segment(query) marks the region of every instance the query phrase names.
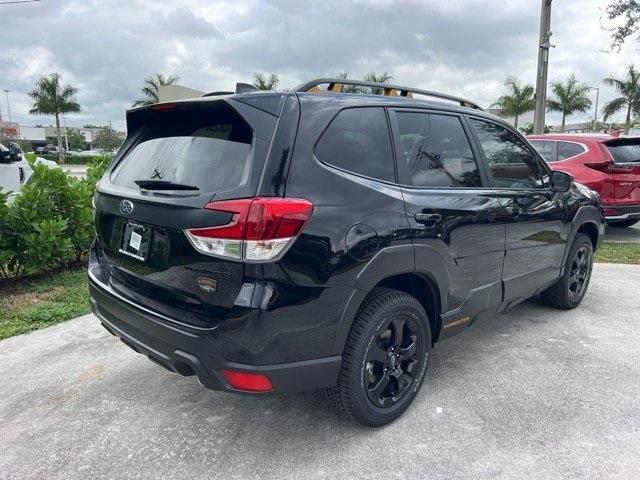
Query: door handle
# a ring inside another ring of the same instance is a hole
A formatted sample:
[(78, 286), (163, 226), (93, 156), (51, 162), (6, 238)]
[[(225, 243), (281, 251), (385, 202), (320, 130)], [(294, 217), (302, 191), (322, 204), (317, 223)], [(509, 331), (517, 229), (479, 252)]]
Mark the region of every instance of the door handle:
[(414, 218), (418, 223), (425, 224), (434, 224), (440, 222), (442, 219), (442, 215), (435, 213), (415, 213)]

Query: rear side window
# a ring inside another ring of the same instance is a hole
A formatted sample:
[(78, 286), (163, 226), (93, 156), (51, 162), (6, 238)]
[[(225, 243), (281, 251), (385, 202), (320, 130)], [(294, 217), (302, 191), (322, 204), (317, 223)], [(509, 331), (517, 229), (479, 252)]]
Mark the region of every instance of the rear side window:
[(640, 138), (622, 138), (617, 140), (606, 142), (605, 146), (614, 158), (615, 163), (619, 163), (640, 162)]
[(570, 142), (558, 141), (558, 161), (564, 160), (578, 155), (585, 152), (585, 148), (581, 145), (576, 143)]
[(528, 147), (511, 131), (497, 124), (473, 118), (470, 118), (470, 123), (477, 135), (490, 167), (496, 187), (520, 189), (545, 188), (549, 186), (549, 178), (548, 174)]
[(546, 162), (551, 163), (558, 161), (557, 141), (553, 141), (543, 140), (545, 141), (537, 140), (530, 140), (530, 142), (538, 152), (545, 160)]
[(472, 152), (470, 144), (459, 119), (454, 116), (431, 114), (416, 112), (397, 112), (398, 127), (403, 157), (399, 160), (405, 162), (408, 169), (411, 185), (423, 187), (481, 187), (481, 181), (478, 166)]
[(161, 180), (182, 184), (197, 186), (201, 192), (212, 192), (231, 189), (239, 186), (245, 182), (248, 175), (250, 154), (253, 134), (248, 124), (229, 106), (218, 101), (216, 105), (207, 110), (172, 111), (154, 112), (141, 134), (113, 172), (111, 179), (115, 185), (138, 190), (135, 180)]
[(361, 175), (387, 181), (394, 181), (395, 177), (389, 130), (385, 112), (382, 108), (373, 107), (347, 109), (340, 112), (333, 120), (316, 145), (315, 154), (320, 161), (347, 171)]

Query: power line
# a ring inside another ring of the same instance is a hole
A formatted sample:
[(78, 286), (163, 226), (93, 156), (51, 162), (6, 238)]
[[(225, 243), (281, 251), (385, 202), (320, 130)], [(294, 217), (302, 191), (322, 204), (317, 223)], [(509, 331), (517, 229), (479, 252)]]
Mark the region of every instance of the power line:
[(40, 0), (1, 0), (0, 3), (0, 5), (13, 4), (28, 3), (33, 3), (42, 1)]

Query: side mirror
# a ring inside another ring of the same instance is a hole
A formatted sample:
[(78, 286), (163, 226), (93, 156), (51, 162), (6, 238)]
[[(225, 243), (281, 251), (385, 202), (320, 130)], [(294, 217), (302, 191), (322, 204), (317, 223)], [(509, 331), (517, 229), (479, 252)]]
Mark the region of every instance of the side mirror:
[(552, 190), (556, 192), (566, 192), (570, 189), (574, 179), (572, 175), (564, 172), (558, 171), (553, 171), (551, 177), (551, 182)]

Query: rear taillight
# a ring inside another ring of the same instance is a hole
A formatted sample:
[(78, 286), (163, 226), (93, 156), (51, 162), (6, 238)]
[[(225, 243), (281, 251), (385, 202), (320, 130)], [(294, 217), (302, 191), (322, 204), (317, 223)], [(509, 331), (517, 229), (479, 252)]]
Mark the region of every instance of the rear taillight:
[(586, 166), (592, 169), (600, 171), (606, 173), (621, 173), (623, 174), (628, 173), (634, 173), (639, 166), (632, 164), (617, 164), (612, 161), (607, 162), (589, 163), (585, 163), (585, 167)]
[(211, 256), (249, 262), (263, 262), (276, 260), (282, 256), (293, 242), (312, 213), (313, 207), (309, 201), (295, 198), (257, 197), (258, 198), (218, 201), (206, 204), (205, 209), (230, 213), (232, 217), (230, 222), (222, 226), (188, 229), (185, 232), (191, 243), (199, 252)]

